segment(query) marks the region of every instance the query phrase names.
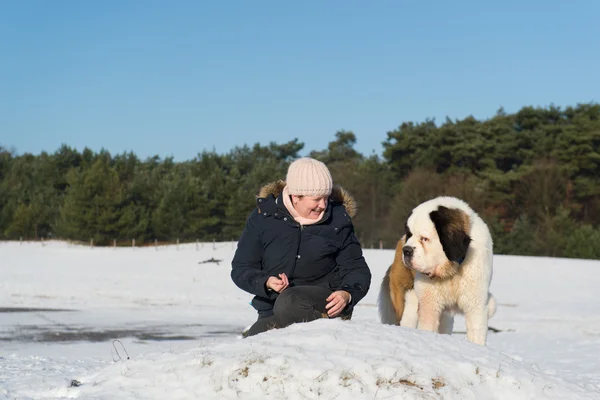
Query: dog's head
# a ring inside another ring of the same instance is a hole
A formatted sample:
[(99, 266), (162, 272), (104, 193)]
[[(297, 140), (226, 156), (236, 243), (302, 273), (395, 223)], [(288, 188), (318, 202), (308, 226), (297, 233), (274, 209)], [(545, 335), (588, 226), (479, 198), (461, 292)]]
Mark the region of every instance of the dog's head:
[(403, 261), (406, 266), (431, 278), (444, 279), (454, 276), (460, 270), (460, 265), (466, 256), (471, 239), (469, 235), (470, 223), (469, 216), (462, 210), (458, 208), (450, 208), (443, 205), (427, 202), (416, 207), (408, 218), (405, 225), (405, 244), (402, 250)]

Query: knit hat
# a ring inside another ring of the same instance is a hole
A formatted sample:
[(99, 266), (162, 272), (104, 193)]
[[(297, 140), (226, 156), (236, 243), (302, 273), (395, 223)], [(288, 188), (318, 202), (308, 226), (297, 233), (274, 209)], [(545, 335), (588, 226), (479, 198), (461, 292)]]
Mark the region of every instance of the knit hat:
[(320, 196), (331, 195), (333, 183), (330, 172), (324, 163), (309, 157), (305, 157), (297, 160), (290, 164), (287, 174), (286, 181), (288, 188), (288, 194), (293, 195)]

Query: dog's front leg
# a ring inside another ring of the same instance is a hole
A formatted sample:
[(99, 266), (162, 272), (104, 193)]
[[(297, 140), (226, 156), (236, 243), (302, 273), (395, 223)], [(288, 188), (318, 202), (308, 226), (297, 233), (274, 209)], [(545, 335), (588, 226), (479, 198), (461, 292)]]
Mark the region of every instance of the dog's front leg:
[(439, 332), (439, 327), (441, 314), (441, 310), (439, 310), (434, 301), (433, 301), (427, 296), (419, 300), (418, 311), (418, 329), (436, 332)]
[(488, 327), (488, 319), (487, 308), (483, 307), (479, 307), (481, 308), (472, 309), (465, 313), (465, 320), (468, 340), (474, 343), (481, 345), (485, 345), (486, 343)]

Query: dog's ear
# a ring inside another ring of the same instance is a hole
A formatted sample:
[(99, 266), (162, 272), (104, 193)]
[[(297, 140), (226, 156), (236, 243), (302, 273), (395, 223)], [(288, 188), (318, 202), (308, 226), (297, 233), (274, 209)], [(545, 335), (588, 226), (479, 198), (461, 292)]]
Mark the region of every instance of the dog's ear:
[(403, 236), (404, 241), (406, 242), (412, 235), (412, 233), (409, 228), (406, 222), (405, 224), (405, 234)]
[(412, 211), (411, 214), (409, 214), (405, 221), (404, 228), (404, 233), (405, 239), (404, 237), (405, 242), (409, 240), (412, 235), (412, 231), (411, 233), (409, 226), (408, 228), (408, 220), (412, 214)]
[(451, 209), (440, 205), (437, 210), (430, 213), (430, 217), (437, 231), (444, 251), (448, 259), (453, 262), (460, 263), (465, 258), (471, 239), (467, 232), (469, 228), (469, 220), (467, 215), (462, 211), (458, 209)]

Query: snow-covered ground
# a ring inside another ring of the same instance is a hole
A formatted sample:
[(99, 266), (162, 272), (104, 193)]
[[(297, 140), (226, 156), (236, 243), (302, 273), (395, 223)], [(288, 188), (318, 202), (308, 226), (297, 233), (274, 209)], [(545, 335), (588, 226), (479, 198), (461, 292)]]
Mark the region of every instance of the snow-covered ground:
[(226, 243), (139, 248), (92, 248), (59, 242), (29, 243), (0, 242), (0, 399), (269, 399), (547, 399), (600, 399), (600, 261), (502, 256), (495, 256), (492, 290), (500, 306), (490, 325), (501, 332), (488, 334), (488, 347), (480, 347), (465, 341), (463, 319), (457, 319), (452, 337), (379, 324), (376, 304), (380, 281), (394, 254), (389, 250), (364, 250), (373, 274), (372, 288), (356, 309), (352, 321), (320, 320), (240, 340), (239, 332), (254, 321), (256, 315), (248, 303), (252, 297), (234, 286), (229, 274), (235, 243)]

